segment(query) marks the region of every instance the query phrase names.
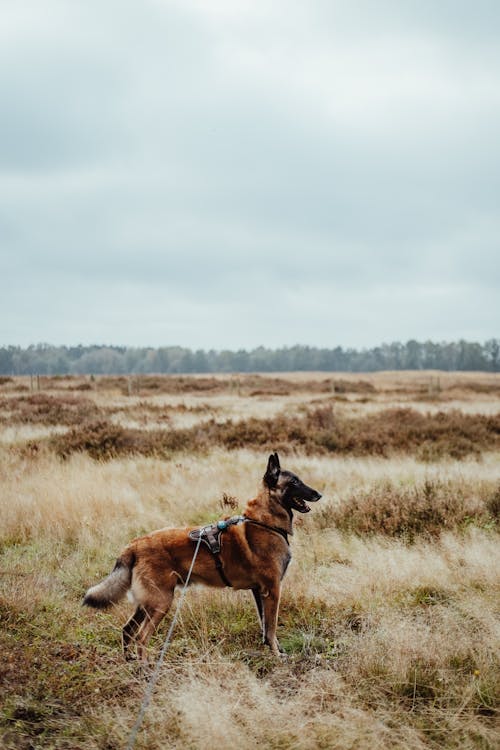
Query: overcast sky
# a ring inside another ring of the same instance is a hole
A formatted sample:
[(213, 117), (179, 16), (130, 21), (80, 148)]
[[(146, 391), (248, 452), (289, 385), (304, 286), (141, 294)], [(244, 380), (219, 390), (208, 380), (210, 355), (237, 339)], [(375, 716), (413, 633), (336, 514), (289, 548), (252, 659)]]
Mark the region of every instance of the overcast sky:
[(369, 346), (396, 340), (483, 340), (500, 335), (500, 3), (496, 0), (80, 0), (0, 0), (0, 344), (66, 344), (182, 345), (194, 348), (252, 348), (259, 345)]

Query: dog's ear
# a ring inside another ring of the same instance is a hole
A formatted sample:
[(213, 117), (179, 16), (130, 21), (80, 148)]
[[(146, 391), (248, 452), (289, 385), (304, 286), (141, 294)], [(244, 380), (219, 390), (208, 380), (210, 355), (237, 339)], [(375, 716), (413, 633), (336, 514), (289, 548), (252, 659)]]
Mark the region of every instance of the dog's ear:
[(270, 455), (269, 458), (267, 467), (266, 472), (264, 476), (264, 481), (266, 485), (270, 488), (274, 488), (277, 484), (280, 472), (280, 464), (278, 455), (275, 451), (275, 453)]

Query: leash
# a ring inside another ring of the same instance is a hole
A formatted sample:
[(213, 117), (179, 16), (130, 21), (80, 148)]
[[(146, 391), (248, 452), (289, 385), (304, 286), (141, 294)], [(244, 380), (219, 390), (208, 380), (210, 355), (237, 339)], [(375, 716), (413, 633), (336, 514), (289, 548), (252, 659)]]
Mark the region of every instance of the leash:
[(127, 750), (133, 750), (139, 730), (142, 724), (147, 709), (150, 703), (153, 691), (159, 676), (161, 667), (175, 627), (183, 602), (193, 569), (196, 558), (198, 554), (201, 542), (201, 534), (198, 540), (196, 546), (188, 573), (178, 601), (177, 606), (166, 637), (159, 655), (154, 671), (151, 676), (145, 692), (144, 696), (138, 716), (130, 735), (127, 747)]

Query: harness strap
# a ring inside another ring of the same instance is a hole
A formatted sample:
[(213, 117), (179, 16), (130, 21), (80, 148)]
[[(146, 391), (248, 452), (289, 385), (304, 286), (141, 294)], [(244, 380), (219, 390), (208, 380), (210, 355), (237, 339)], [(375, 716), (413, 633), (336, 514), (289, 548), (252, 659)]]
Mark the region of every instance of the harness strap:
[(190, 531), (188, 537), (195, 542), (199, 539), (204, 542), (214, 557), (216, 568), (223, 582), (226, 586), (231, 587), (232, 585), (223, 570), (223, 564), (219, 554), (221, 550), (221, 538), (222, 532), (226, 530), (229, 526), (241, 523), (246, 519), (242, 516), (233, 516), (231, 518)]
[(215, 553), (214, 555), (216, 568), (222, 580), (227, 587), (232, 587), (231, 583), (228, 579), (223, 570), (222, 562), (219, 554)]
[(204, 542), (214, 557), (215, 564), (218, 572), (222, 580), (226, 586), (231, 587), (232, 585), (225, 574), (223, 568), (223, 564), (220, 557), (222, 532), (226, 530), (229, 526), (247, 522), (262, 527), (273, 533), (279, 534), (289, 544), (288, 537), (288, 533), (282, 528), (270, 525), (247, 516), (234, 516), (228, 519), (196, 529), (191, 530), (188, 535), (191, 540), (198, 542)]

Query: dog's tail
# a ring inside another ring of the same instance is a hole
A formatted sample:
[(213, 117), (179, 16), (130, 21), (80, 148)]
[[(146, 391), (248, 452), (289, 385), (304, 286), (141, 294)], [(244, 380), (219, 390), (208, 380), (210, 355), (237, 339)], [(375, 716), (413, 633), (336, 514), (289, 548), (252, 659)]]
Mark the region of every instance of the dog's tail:
[(132, 572), (135, 562), (135, 554), (130, 550), (126, 550), (117, 560), (113, 570), (105, 579), (88, 590), (81, 604), (99, 609), (103, 609), (121, 600), (130, 588), (132, 576)]

